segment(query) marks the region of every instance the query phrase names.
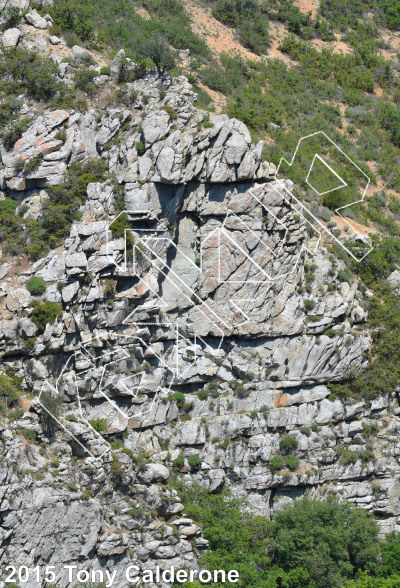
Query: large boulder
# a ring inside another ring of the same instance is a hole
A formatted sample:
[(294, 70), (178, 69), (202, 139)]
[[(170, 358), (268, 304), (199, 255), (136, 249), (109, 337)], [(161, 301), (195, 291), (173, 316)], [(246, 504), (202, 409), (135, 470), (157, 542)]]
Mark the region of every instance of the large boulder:
[(148, 464), (145, 471), (140, 474), (140, 477), (143, 482), (147, 483), (162, 482), (166, 481), (169, 477), (169, 471), (166, 467), (161, 464)]
[(400, 271), (398, 270), (393, 271), (388, 278), (388, 280), (389, 284), (392, 290), (396, 295), (400, 295)]
[(47, 28), (47, 20), (40, 15), (36, 10), (32, 10), (32, 11), (26, 14), (25, 17), (27, 23), (38, 29), (43, 29), (43, 30)]
[(1, 40), (3, 47), (8, 48), (17, 46), (18, 43), (21, 36), (21, 32), (16, 28), (10, 28), (3, 33)]

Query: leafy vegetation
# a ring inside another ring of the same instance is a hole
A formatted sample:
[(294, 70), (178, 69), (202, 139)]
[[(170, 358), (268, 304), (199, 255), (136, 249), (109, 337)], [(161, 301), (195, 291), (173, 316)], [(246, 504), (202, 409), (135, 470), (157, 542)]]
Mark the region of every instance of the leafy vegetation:
[(50, 391), (44, 390), (40, 396), (40, 400), (43, 407), (40, 415), (44, 430), (51, 437), (53, 437), (58, 427), (58, 419), (60, 415), (61, 407), (62, 402), (60, 398)]
[(0, 28), (2, 30), (6, 30), (10, 28), (15, 27), (19, 22), (21, 17), (19, 8), (16, 6), (9, 6), (5, 9), (0, 11), (0, 18), (2, 23)]
[(55, 320), (61, 317), (63, 313), (62, 306), (57, 303), (48, 301), (48, 300), (43, 301), (33, 300), (29, 306), (34, 309), (30, 318), (38, 328), (41, 333), (44, 332), (47, 324), (53, 324)]
[(104, 180), (106, 176), (105, 163), (102, 159), (98, 159), (70, 165), (65, 183), (59, 186), (48, 187), (49, 198), (43, 202), (43, 213), (39, 219), (29, 218), (24, 219), (20, 213), (16, 214), (17, 203), (12, 198), (7, 198), (0, 203), (0, 240), (3, 244), (4, 251), (9, 254), (16, 255), (26, 252), (34, 260), (38, 259), (46, 254), (49, 250), (58, 246), (69, 233), (70, 227), (73, 221), (79, 219), (79, 208), (86, 200), (86, 188), (89, 183)]
[(5, 92), (9, 94), (16, 95), (26, 92), (29, 97), (37, 100), (48, 101), (55, 95), (60, 86), (56, 79), (59, 69), (56, 63), (49, 59), (43, 58), (36, 53), (17, 48), (6, 50), (0, 60), (0, 92)]
[(35, 441), (37, 437), (37, 435), (35, 431), (31, 429), (27, 428), (26, 428), (22, 430), (22, 434), (26, 440), (31, 441)]
[(398, 579), (396, 575), (400, 562), (400, 542), (398, 534), (389, 536), (386, 541), (378, 541), (378, 525), (365, 511), (345, 502), (340, 502), (331, 497), (320, 502), (304, 497), (278, 512), (272, 522), (246, 511), (241, 500), (234, 499), (225, 492), (215, 495), (197, 486), (186, 487), (180, 482), (176, 486), (189, 517), (202, 526), (204, 535), (210, 545), (209, 550), (200, 559), (200, 564), (211, 570), (222, 569), (234, 569), (240, 572), (239, 588), (344, 588), (396, 588)]
[(321, 14), (334, 25), (333, 26), (341, 30), (345, 30), (349, 27), (353, 27), (358, 19), (366, 18), (367, 13), (373, 12), (376, 20), (379, 24), (393, 30), (400, 30), (400, 8), (397, 0), (382, 0), (378, 3), (371, 0), (322, 0), (320, 10)]
[(91, 420), (89, 422), (92, 427), (98, 432), (101, 433), (107, 431), (108, 427), (106, 419), (102, 418)]
[(368, 303), (369, 323), (372, 332), (373, 344), (370, 353), (370, 362), (367, 368), (361, 373), (351, 373), (347, 382), (343, 384), (329, 384), (331, 391), (340, 396), (356, 396), (371, 400), (380, 394), (391, 392), (398, 384), (400, 377), (400, 302), (398, 297), (393, 294), (386, 280), (390, 273), (395, 270), (400, 259), (400, 240), (396, 237), (383, 237), (375, 236), (373, 239), (374, 249), (360, 264), (352, 263), (345, 255), (344, 259), (374, 293), (374, 297), (370, 298)]
[(268, 29), (268, 20), (267, 15), (262, 3), (257, 0), (218, 0), (218, 1), (212, 12), (213, 16), (228, 26), (233, 27), (237, 30), (241, 44), (257, 54), (265, 54), (270, 44), (270, 39)]
[(34, 276), (27, 281), (26, 286), (27, 290), (34, 296), (41, 295), (45, 292), (46, 288), (46, 284), (42, 277)]
[(21, 379), (15, 376), (12, 376), (5, 373), (0, 373), (0, 414), (7, 414), (8, 410), (17, 407), (19, 403), (22, 392), (21, 385)]
[[(135, 9), (134, 4), (128, 0), (117, 0), (113, 2), (106, 0), (87, 0), (84, 4), (78, 0), (55, 0), (51, 13), (55, 23), (60, 26), (63, 30), (72, 32), (85, 43), (90, 46), (100, 46), (105, 43), (114, 48), (122, 47), (137, 61), (144, 58), (158, 58), (161, 45), (158, 39), (163, 39), (177, 49), (184, 49), (188, 48), (193, 56), (208, 56), (210, 52), (207, 46), (192, 30), (188, 16), (183, 6), (179, 0), (166, 0), (161, 4), (155, 0), (143, 0), (142, 5), (151, 14), (149, 19), (142, 18)], [(173, 62), (169, 59), (163, 66), (173, 67)], [(163, 54), (169, 54), (163, 41)], [(157, 65), (156, 61), (152, 62)]]

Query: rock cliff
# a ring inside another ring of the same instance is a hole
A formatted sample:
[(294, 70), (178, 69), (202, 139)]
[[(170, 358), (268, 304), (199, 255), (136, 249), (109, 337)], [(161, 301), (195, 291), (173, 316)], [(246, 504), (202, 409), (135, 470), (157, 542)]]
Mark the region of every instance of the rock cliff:
[[(21, 379), (26, 394), (23, 414), (1, 424), (1, 562), (32, 566), (75, 564), (85, 568), (122, 571), (130, 562), (148, 567), (196, 566), (197, 556), (208, 546), (198, 527), (185, 517), (177, 493), (168, 485), (172, 472), (188, 482), (196, 482), (216, 492), (226, 486), (246, 500), (251, 510), (269, 517), (284, 503), (309, 492), (318, 498), (333, 493), (377, 514), (383, 532), (399, 529), (399, 407), (397, 393), (371, 402), (335, 399), (326, 386), (365, 366), (369, 345), (364, 296), (355, 283), (339, 279), (345, 265), (326, 250), (290, 198), (291, 183), (276, 179), (274, 165), (263, 160), (263, 142), (254, 145), (245, 124), (225, 116), (211, 116), (194, 108), (195, 96), (186, 78), (145, 72), (138, 80), (126, 84), (125, 92), (133, 98), (130, 106), (106, 108), (94, 102), (87, 112), (45, 109), (42, 113), (27, 104), (21, 113), (31, 121), (10, 152), (1, 144), (3, 194), (18, 200), (26, 218), (39, 217), (50, 187), (64, 183), (71, 165), (101, 157), (110, 173), (104, 183), (88, 183), (86, 197), (63, 245), (21, 272), (14, 261), (1, 265), (2, 319), (0, 325), (0, 348), (4, 369)], [(43, 298), (62, 306), (62, 313), (41, 331), (31, 316), (35, 309), (25, 283), (33, 276), (41, 277), (47, 286)], [(41, 43), (53, 43), (34, 13), (13, 37), (13, 43), (35, 43), (37, 29), (44, 30)], [(136, 67), (120, 51), (112, 64), (110, 76), (100, 75), (94, 81), (110, 93), (121, 64)], [(56, 431), (52, 434), (44, 425), (50, 399), (59, 399)], [(70, 84), (75, 68), (60, 61), (60, 79)], [(39, 443), (30, 443), (20, 432), (34, 430)], [(58, 586), (68, 586), (66, 572), (59, 571)], [(16, 162), (38, 162), (24, 171)], [(6, 30), (3, 45), (13, 36)]]

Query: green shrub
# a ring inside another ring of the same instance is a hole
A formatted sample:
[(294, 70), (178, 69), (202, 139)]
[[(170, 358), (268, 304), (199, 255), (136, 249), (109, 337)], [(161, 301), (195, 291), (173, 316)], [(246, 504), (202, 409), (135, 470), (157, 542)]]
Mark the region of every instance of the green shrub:
[(310, 299), (306, 299), (305, 301), (304, 299), (304, 306), (306, 310), (307, 311), (312, 310), (315, 306), (316, 305), (315, 301)]
[(106, 419), (102, 418), (98, 418), (100, 419), (94, 419), (89, 421), (90, 425), (98, 432), (101, 433), (107, 431), (108, 427)]
[(326, 329), (323, 333), (323, 335), (327, 336), (331, 338), (337, 335), (336, 331), (334, 329), (330, 328), (328, 329)]
[(184, 406), (185, 402), (185, 396), (182, 392), (178, 391), (175, 391), (173, 394), (173, 398), (176, 403), (177, 403), (178, 407), (182, 408)]
[(43, 301), (33, 300), (29, 305), (33, 310), (30, 318), (35, 324), (42, 333), (44, 332), (47, 324), (53, 324), (56, 320), (62, 316), (63, 312), (62, 306), (57, 303), (48, 301), (47, 300)]
[(111, 67), (109, 66), (102, 66), (100, 70), (100, 75), (107, 75), (109, 76), (111, 72)]
[(132, 508), (128, 510), (127, 509), (126, 514), (135, 518), (139, 518), (143, 513), (142, 509), (138, 508)]
[(208, 396), (209, 395), (208, 390), (204, 389), (200, 389), (197, 393), (198, 398), (201, 400), (207, 400)]
[(143, 155), (145, 152), (145, 146), (143, 141), (140, 141), (135, 144), (136, 149), (137, 152), (139, 156)]
[(110, 471), (111, 479), (114, 485), (116, 486), (120, 485), (123, 481), (125, 474), (125, 472), (123, 468), (121, 463), (118, 458), (116, 454), (112, 454), (112, 463), (110, 467)]
[(175, 66), (175, 58), (173, 52), (172, 52), (166, 39), (161, 36), (156, 36), (145, 40), (144, 40), (139, 49), (140, 55), (144, 58), (150, 59), (155, 65), (158, 71), (161, 75), (170, 70)]
[(91, 96), (94, 92), (95, 86), (93, 83), (93, 79), (98, 75), (97, 71), (93, 70), (83, 69), (79, 69), (75, 74), (75, 85), (77, 89), (82, 91)]
[(73, 89), (69, 87), (62, 86), (57, 93), (53, 98), (50, 103), (51, 108), (58, 109), (72, 109), (77, 111), (83, 113), (87, 111), (88, 107), (87, 101), (81, 96)]
[(342, 456), (341, 454), (340, 463), (343, 465), (347, 465), (356, 463), (359, 457), (357, 452), (356, 451), (348, 450), (345, 449), (341, 451)]
[(125, 236), (125, 231), (126, 231), (132, 228), (132, 225), (127, 214), (126, 213), (122, 213), (110, 224), (110, 228), (112, 232), (113, 238), (117, 239)]
[(25, 413), (24, 409), (20, 408), (17, 408), (9, 413), (8, 416), (9, 420), (13, 420), (11, 421), (17, 420), (22, 417)]
[(177, 119), (178, 115), (177, 113), (172, 107), (168, 105), (165, 105), (160, 108), (163, 110), (170, 116), (170, 118), (174, 120)]
[(183, 454), (180, 454), (173, 462), (173, 468), (178, 471), (183, 467), (185, 460), (185, 458)]
[(352, 277), (350, 272), (345, 270), (339, 270), (337, 273), (337, 275), (338, 279), (342, 282), (346, 282), (350, 284), (352, 281)]
[(23, 219), (21, 215), (22, 209), (19, 214), (15, 214), (16, 203), (8, 197), (0, 203), (0, 223), (1, 227), (0, 236), (4, 251), (12, 255), (17, 255), (23, 253), (28, 253), (31, 259), (37, 259), (44, 256), (49, 250), (58, 246), (69, 233), (71, 224), (78, 214), (78, 208), (86, 201), (86, 190), (88, 183), (105, 180), (105, 161), (98, 159), (70, 165), (65, 183), (59, 186), (49, 186), (47, 190), (49, 197), (43, 204), (43, 212), (39, 219), (28, 218)]
[(18, 380), (15, 376), (9, 376), (4, 373), (0, 373), (0, 397), (4, 407), (11, 407), (16, 405), (19, 401), (22, 391), (20, 384)]
[(39, 167), (42, 161), (42, 156), (38, 157), (32, 158), (26, 161), (25, 162), (24, 168), (23, 170), (25, 175), (27, 176), (34, 173)]
[(14, 163), (14, 169), (16, 173), (19, 173), (23, 171), (25, 167), (25, 160), (21, 157), (20, 157), (16, 159)]
[[(268, 582), (271, 568), (269, 555), (271, 534), (271, 524), (265, 517), (252, 515), (244, 507), (244, 501), (232, 498), (227, 492), (213, 494), (194, 484), (189, 488), (182, 483), (177, 486), (180, 497), (185, 507), (185, 514), (202, 527), (204, 536), (209, 542), (209, 549), (200, 557), (202, 567), (210, 570), (235, 569), (240, 573), (240, 582), (236, 585), (242, 588), (259, 588), (263, 586), (276, 586), (276, 583)], [(306, 584), (291, 584), (297, 588), (305, 588)], [(219, 581), (216, 586), (223, 586)]]
[(31, 98), (41, 101), (46, 101), (52, 98), (60, 87), (60, 83), (56, 80), (59, 73), (58, 65), (52, 60), (42, 57), (35, 53), (18, 48), (14, 48), (7, 51), (0, 59), (0, 78), (8, 80), (8, 92), (15, 94), (25, 92)]
[(111, 444), (111, 448), (114, 450), (116, 450), (124, 448), (124, 445), (122, 440), (120, 439), (115, 439)]
[(65, 128), (63, 126), (62, 128), (58, 130), (55, 136), (56, 139), (61, 141), (64, 143), (66, 142), (67, 138), (67, 132)]
[(297, 469), (299, 465), (299, 460), (295, 455), (291, 454), (290, 454), (285, 457), (285, 463), (288, 468), (293, 471)]
[(26, 286), (27, 290), (34, 296), (41, 295), (45, 292), (46, 288), (46, 284), (42, 277), (34, 276), (27, 281)]
[(50, 15), (52, 16), (54, 23), (62, 28), (63, 30), (72, 31), (79, 37), (84, 40), (88, 40), (94, 35), (93, 18), (95, 14), (95, 7), (89, 2), (82, 3), (80, 0), (55, 0), (53, 4), (49, 9)]
[(199, 455), (197, 454), (189, 457), (188, 460), (189, 466), (192, 468), (197, 468), (201, 465), (202, 461)]
[(116, 280), (108, 279), (104, 279), (106, 280), (101, 280), (101, 284), (103, 288), (103, 291), (105, 298), (109, 299), (114, 297), (116, 290), (117, 282)]
[(276, 471), (282, 468), (284, 463), (284, 460), (282, 456), (280, 455), (275, 455), (269, 462), (269, 467), (274, 471)]
[(37, 437), (37, 435), (35, 431), (31, 429), (27, 428), (26, 428), (22, 430), (22, 435), (23, 433), (24, 438), (30, 441), (35, 441)]
[(20, 11), (17, 6), (9, 6), (0, 12), (0, 17), (2, 21), (1, 30), (6, 30), (10, 28), (16, 27), (20, 21), (21, 17)]
[(280, 440), (280, 448), (282, 451), (286, 451), (297, 448), (298, 444), (297, 440), (294, 437), (286, 436)]
[(13, 148), (16, 142), (21, 138), (27, 127), (27, 123), (23, 121), (21, 122), (13, 123), (8, 130), (4, 133), (2, 138), (5, 149), (9, 151)]
[(400, 576), (396, 574), (391, 576), (387, 578), (377, 578), (374, 576), (370, 575), (366, 572), (360, 572), (357, 576), (357, 580), (349, 580), (342, 588), (400, 588)]
[(304, 426), (300, 428), (300, 432), (308, 437), (311, 435), (311, 431), (309, 427)]
[(240, 42), (246, 47), (257, 54), (265, 54), (270, 44), (270, 39), (268, 31), (268, 20), (263, 9), (263, 5), (255, 0), (218, 0), (212, 12), (213, 16), (228, 26), (236, 28), (239, 35)]

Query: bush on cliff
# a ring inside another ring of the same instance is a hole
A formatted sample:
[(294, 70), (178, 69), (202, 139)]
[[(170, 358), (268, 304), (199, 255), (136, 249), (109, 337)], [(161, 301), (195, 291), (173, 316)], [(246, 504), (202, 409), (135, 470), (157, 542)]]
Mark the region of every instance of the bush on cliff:
[[(399, 540), (397, 535), (390, 536), (386, 541), (378, 541), (378, 525), (364, 510), (358, 509), (347, 502), (340, 502), (332, 497), (322, 501), (312, 500), (306, 497), (277, 512), (272, 522), (246, 511), (244, 501), (232, 498), (226, 490), (220, 494), (213, 494), (197, 486), (185, 487), (183, 483), (175, 482), (176, 487), (189, 517), (202, 526), (204, 536), (209, 542), (209, 550), (200, 559), (200, 564), (210, 570), (223, 569), (234, 569), (240, 572), (239, 588), (342, 588), (347, 581), (346, 588), (397, 588), (396, 579), (393, 574), (399, 564)], [(360, 569), (378, 577), (380, 570), (383, 577), (392, 579), (383, 581), (364, 575), (363, 583), (352, 582), (358, 577)], [(222, 588), (222, 584), (216, 584), (217, 588)]]
[(30, 293), (31, 294), (35, 296), (44, 294), (46, 287), (45, 281), (41, 277), (37, 276), (33, 276), (27, 281), (26, 286), (27, 289)]
[(31, 319), (38, 328), (42, 333), (44, 332), (47, 324), (53, 324), (57, 318), (61, 318), (63, 311), (62, 306), (57, 303), (48, 301), (43, 301), (33, 300), (29, 306), (34, 309), (31, 315)]
[(20, 214), (15, 214), (17, 204), (12, 198), (7, 198), (0, 203), (0, 241), (3, 245), (5, 252), (12, 255), (27, 253), (34, 260), (44, 256), (49, 250), (58, 246), (69, 233), (72, 222), (79, 218), (79, 207), (86, 202), (87, 187), (89, 183), (100, 182), (106, 178), (106, 168), (104, 160), (99, 158), (86, 161), (85, 163), (75, 163), (70, 165), (66, 181), (61, 185), (47, 187), (49, 198), (44, 201), (42, 215), (39, 219), (29, 218), (24, 219)]

